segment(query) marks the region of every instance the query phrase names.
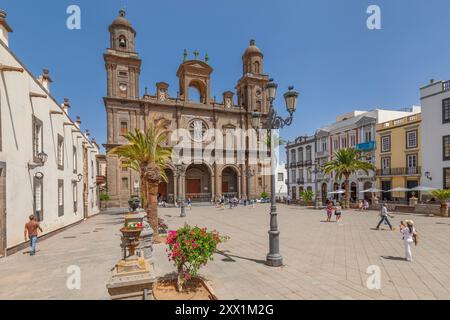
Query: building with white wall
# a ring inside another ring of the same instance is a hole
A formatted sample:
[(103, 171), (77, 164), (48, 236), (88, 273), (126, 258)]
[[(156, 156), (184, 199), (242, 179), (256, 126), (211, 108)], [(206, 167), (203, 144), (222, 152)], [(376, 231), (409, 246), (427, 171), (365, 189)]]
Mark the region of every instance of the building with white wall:
[(286, 166), (284, 163), (280, 163), (277, 168), (276, 173), (276, 183), (275, 185), (276, 197), (281, 199), (285, 197), (287, 197), (288, 193), (287, 184), (286, 186), (287, 173)]
[(450, 188), (450, 81), (432, 81), (429, 84), (421, 88), (420, 92), (422, 107), (422, 146), (423, 184), (437, 188)]
[(304, 191), (309, 190), (315, 192), (315, 180), (314, 167), (316, 158), (315, 156), (316, 152), (315, 141), (315, 136), (304, 136), (296, 138), (293, 142), (288, 142), (286, 148), (288, 161), (286, 167), (288, 171), (288, 178), (287, 182), (288, 186), (288, 191), (293, 201), (300, 200), (301, 196), (299, 195)]
[[(355, 148), (362, 152), (363, 157), (366, 161), (376, 165), (376, 125), (388, 121), (401, 118), (420, 113), (422, 108), (414, 106), (405, 110), (393, 110), (375, 109), (371, 111), (353, 111), (337, 117), (335, 123), (318, 129), (316, 133), (317, 141), (317, 151), (316, 156), (320, 166), (333, 159), (335, 152), (341, 149), (350, 148)], [(349, 187), (351, 199), (354, 201), (371, 195), (359, 192), (376, 186), (376, 172), (370, 172), (367, 174), (361, 171), (350, 176)], [(320, 198), (325, 202), (329, 192), (345, 189), (345, 181), (336, 179), (336, 177), (320, 173), (318, 176)], [(338, 195), (332, 196), (338, 198)]]
[(80, 128), (81, 122), (79, 118), (75, 123), (69, 116), (70, 103), (67, 98), (62, 105), (57, 103), (50, 93), (51, 78), (47, 69), (37, 80), (21, 61), (17, 58), (9, 47), (8, 36), (12, 29), (6, 23), (6, 14), (0, 10), (0, 256), (14, 252), (25, 245), (23, 233), (25, 224), (32, 213), (36, 216), (44, 231), (43, 236), (47, 236), (57, 231), (77, 223), (99, 212), (97, 184), (96, 186), (98, 145), (90, 139), (87, 131), (83, 133)]

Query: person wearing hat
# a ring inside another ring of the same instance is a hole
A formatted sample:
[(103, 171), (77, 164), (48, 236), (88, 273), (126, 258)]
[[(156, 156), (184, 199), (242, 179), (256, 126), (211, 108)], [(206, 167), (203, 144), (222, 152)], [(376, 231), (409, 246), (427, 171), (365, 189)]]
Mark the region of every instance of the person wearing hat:
[(415, 243), (416, 231), (414, 226), (414, 222), (411, 220), (406, 220), (405, 222), (401, 222), (400, 228), (401, 234), (402, 232), (405, 247), (405, 251), (406, 261), (412, 262), (412, 251), (411, 246)]

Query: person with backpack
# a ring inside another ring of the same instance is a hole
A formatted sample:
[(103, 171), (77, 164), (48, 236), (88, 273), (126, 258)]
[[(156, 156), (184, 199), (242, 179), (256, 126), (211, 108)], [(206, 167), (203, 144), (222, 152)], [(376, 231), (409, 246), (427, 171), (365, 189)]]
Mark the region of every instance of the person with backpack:
[(380, 212), (381, 218), (381, 219), (376, 228), (376, 230), (379, 230), (382, 223), (384, 223), (388, 225), (390, 227), (391, 231), (393, 231), (395, 230), (390, 222), (389, 217), (393, 217), (389, 215), (389, 214), (386, 203), (383, 203), (381, 209), (381, 214)]
[(412, 246), (414, 243), (417, 247), (418, 241), (418, 236), (414, 226), (414, 222), (411, 220), (406, 220), (405, 223), (401, 222), (400, 229), (401, 232), (403, 236), (403, 238), (405, 249), (405, 260), (409, 262), (412, 262)]

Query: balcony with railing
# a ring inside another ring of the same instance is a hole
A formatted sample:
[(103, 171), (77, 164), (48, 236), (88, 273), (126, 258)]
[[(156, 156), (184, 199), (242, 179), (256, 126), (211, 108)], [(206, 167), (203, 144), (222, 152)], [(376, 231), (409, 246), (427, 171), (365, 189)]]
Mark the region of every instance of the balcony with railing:
[(374, 141), (368, 141), (370, 142), (361, 143), (356, 145), (356, 149), (360, 151), (370, 151), (375, 150), (376, 146), (376, 142)]
[(421, 167), (402, 167), (400, 168), (389, 168), (381, 169), (377, 170), (377, 176), (396, 176), (417, 175), (421, 175)]
[(305, 182), (304, 178), (298, 178), (297, 180), (297, 184), (304, 184)]
[(296, 165), (298, 166), (296, 167), (303, 167), (304, 165), (304, 161), (298, 161)]

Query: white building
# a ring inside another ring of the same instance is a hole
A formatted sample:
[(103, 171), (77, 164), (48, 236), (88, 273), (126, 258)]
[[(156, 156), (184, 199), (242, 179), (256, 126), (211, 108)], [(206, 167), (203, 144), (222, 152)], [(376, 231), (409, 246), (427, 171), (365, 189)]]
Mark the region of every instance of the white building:
[(286, 149), (288, 162), (286, 166), (288, 171), (288, 186), (289, 194), (293, 201), (300, 200), (301, 196), (299, 195), (304, 191), (309, 190), (315, 192), (315, 176), (314, 172), (315, 168), (315, 156), (316, 152), (315, 143), (315, 136), (305, 136), (303, 137), (299, 137), (293, 142), (288, 142)]
[(276, 193), (276, 197), (282, 199), (288, 195), (288, 191), (286, 183), (287, 175), (287, 171), (284, 163), (282, 163), (278, 165), (276, 173), (276, 182), (275, 187)]
[(47, 70), (37, 80), (12, 52), (8, 43), (8, 35), (12, 31), (6, 22), (6, 14), (0, 10), (0, 256), (15, 252), (28, 244), (24, 242), (24, 225), (28, 220), (29, 215), (34, 214), (40, 222), (46, 237), (56, 231), (77, 223), (99, 212), (97, 185), (96, 187), (98, 145), (94, 141), (90, 141), (88, 132), (82, 133), (80, 129), (81, 121), (73, 122), (68, 115), (70, 105), (67, 99), (60, 106), (50, 94), (51, 79)]
[[(377, 109), (370, 111), (354, 111), (337, 117), (335, 123), (318, 129), (316, 133), (317, 139), (317, 152), (316, 157), (320, 166), (333, 159), (335, 152), (341, 149), (350, 148), (355, 148), (361, 151), (366, 161), (376, 165), (375, 153), (376, 147), (376, 125), (388, 121), (419, 113), (421, 112), (421, 107), (414, 106), (405, 111)], [(350, 196), (353, 202), (371, 194), (363, 194), (359, 192), (376, 186), (376, 172), (370, 172), (367, 174), (361, 171), (351, 176), (349, 183)], [(330, 192), (345, 189), (345, 179), (339, 180), (332, 176), (322, 174), (318, 174), (320, 198), (325, 202)], [(339, 198), (338, 194), (332, 197)]]
[(450, 81), (432, 81), (429, 85), (425, 86), (420, 89), (422, 108), (422, 162), (424, 175), (422, 180), (425, 185), (437, 188), (450, 188)]

